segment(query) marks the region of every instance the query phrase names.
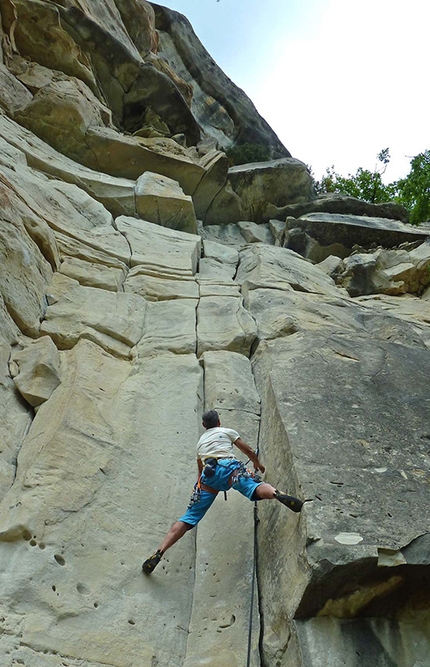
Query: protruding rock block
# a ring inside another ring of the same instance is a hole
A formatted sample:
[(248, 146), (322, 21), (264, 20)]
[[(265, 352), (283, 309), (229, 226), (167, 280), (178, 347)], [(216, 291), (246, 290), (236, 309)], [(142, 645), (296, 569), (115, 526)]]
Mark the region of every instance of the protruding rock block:
[(197, 230), (197, 223), (192, 198), (184, 193), (178, 182), (164, 176), (150, 172), (146, 172), (136, 181), (136, 213), (144, 220), (169, 228), (195, 234)]
[(36, 407), (48, 400), (52, 393), (61, 382), (60, 361), (60, 355), (55, 345), (49, 336), (43, 336), (32, 343), (27, 347), (12, 354), (12, 362), (17, 368), (18, 373), (14, 377), (14, 382), (19, 392), (30, 405)]
[(311, 176), (305, 164), (293, 158), (283, 158), (266, 162), (254, 163), (235, 166), (229, 169), (228, 175), (233, 189), (240, 199), (242, 208), (243, 219), (258, 222), (266, 222), (272, 217), (270, 209), (266, 212), (269, 205), (282, 206), (286, 204), (309, 200), (313, 195), (313, 185)]

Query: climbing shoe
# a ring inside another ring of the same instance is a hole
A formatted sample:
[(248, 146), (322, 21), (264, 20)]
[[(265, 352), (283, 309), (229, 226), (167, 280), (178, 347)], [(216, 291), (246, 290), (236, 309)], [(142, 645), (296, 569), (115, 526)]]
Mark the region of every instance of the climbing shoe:
[(287, 495), (286, 493), (275, 490), (274, 495), (275, 498), (294, 512), (300, 512), (303, 505), (302, 501), (290, 495)]
[(142, 566), (142, 569), (145, 574), (151, 574), (160, 561), (163, 555), (163, 551), (158, 550), (144, 562)]

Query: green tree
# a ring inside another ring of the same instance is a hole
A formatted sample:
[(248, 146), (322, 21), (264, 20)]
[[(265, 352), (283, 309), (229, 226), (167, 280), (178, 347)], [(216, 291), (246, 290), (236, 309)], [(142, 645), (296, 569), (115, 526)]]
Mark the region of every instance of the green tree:
[(410, 223), (417, 224), (430, 219), (430, 150), (428, 149), (423, 152), (413, 157), (410, 163), (411, 166), (409, 174), (403, 179), (399, 180), (396, 185), (398, 190), (396, 200), (407, 208), (410, 214)]
[(396, 183), (391, 183), (387, 185), (383, 183), (382, 176), (385, 172), (390, 160), (389, 149), (385, 148), (377, 156), (378, 162), (373, 172), (367, 169), (358, 168), (354, 176), (350, 174), (346, 177), (342, 176), (335, 171), (334, 166), (327, 168), (320, 182), (315, 183), (316, 191), (319, 193), (337, 192), (355, 197), (371, 203), (383, 203), (392, 200), (397, 194)]

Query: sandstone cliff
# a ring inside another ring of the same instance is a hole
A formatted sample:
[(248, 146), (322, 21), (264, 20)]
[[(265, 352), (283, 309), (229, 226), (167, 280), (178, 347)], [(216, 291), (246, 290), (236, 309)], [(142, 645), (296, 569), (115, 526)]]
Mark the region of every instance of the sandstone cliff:
[[(2, 39), (0, 106), (0, 395), (0, 667), (243, 667), (325, 667), (329, 665), (427, 667), (430, 650), (429, 565), (429, 511), (430, 231), (387, 218), (387, 211), (315, 203), (309, 174), (302, 162), (291, 158), (245, 97), (216, 71), (184, 18), (143, 0), (56, 3), (38, 0), (0, 0)], [(310, 501), (298, 516), (275, 502), (258, 504), (257, 594), (251, 599), (254, 519), (252, 505), (237, 494), (218, 499), (205, 521), (168, 552), (152, 577), (143, 577), (140, 566), (187, 504), (196, 473), (194, 459), (202, 409), (211, 407), (261, 453), (270, 483)], [(250, 125), (278, 159), (229, 170), (223, 150), (232, 139), (245, 138)]]

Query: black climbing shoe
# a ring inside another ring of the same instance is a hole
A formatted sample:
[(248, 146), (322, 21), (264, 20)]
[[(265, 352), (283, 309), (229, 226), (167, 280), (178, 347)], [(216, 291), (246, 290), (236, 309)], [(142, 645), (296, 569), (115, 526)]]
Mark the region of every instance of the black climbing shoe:
[(294, 512), (300, 512), (303, 505), (302, 501), (292, 496), (286, 494), (286, 493), (275, 490), (274, 495), (275, 498)]
[(160, 561), (163, 555), (163, 551), (158, 550), (144, 562), (142, 566), (142, 569), (145, 574), (151, 574)]

